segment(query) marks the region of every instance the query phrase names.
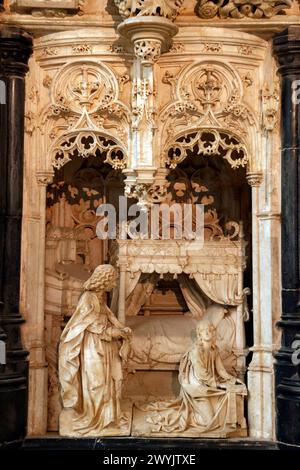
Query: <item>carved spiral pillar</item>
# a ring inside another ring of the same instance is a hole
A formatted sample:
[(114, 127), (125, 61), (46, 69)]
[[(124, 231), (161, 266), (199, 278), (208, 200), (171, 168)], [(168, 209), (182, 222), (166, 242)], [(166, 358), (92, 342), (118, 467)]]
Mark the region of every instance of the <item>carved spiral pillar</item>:
[(20, 332), (20, 327), (22, 320), (19, 310), (21, 225), (22, 219), (23, 167), (24, 102), (25, 76), (28, 69), (27, 63), (32, 49), (32, 40), (28, 34), (18, 29), (3, 27), (0, 31), (0, 73), (1, 93), (0, 116), (0, 226), (0, 261), (0, 325), (5, 334), (6, 353), (5, 364), (0, 365), (0, 413), (1, 419), (0, 442), (16, 441), (24, 436), (26, 427), (27, 405), (27, 353), (22, 346)]
[(300, 444), (300, 392), (299, 357), (295, 348), (299, 348), (300, 318), (299, 252), (300, 218), (299, 212), (300, 160), (300, 117), (299, 92), (297, 98), (297, 91), (300, 87), (300, 26), (291, 26), (274, 38), (273, 47), (279, 63), (279, 72), (282, 78), (282, 165), (281, 170), (282, 176), (282, 317), (278, 325), (282, 330), (282, 340), (281, 347), (276, 356), (277, 362), (276, 366), (277, 392), (276, 404), (277, 408), (277, 437), (280, 441), (293, 444)]

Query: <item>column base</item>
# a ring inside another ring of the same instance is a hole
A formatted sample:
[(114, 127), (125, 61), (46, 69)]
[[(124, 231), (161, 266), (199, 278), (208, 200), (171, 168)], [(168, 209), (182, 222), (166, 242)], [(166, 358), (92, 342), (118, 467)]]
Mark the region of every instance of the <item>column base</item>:
[(300, 425), (299, 427), (300, 419), (300, 378), (297, 372), (295, 375), (289, 378), (284, 378), (281, 383), (277, 387), (277, 394), (276, 407), (277, 411), (276, 418), (277, 439), (282, 442), (295, 445), (300, 445)]
[(26, 375), (6, 374), (0, 374), (0, 414), (1, 418), (0, 435), (0, 443), (11, 444), (23, 441), (26, 434), (27, 410), (28, 393), (27, 390), (27, 380), (28, 364), (23, 365), (26, 369)]
[(254, 367), (248, 371), (248, 421), (249, 437), (257, 439), (274, 439), (275, 433), (275, 415), (274, 411), (275, 405), (274, 376), (273, 368), (262, 368)]

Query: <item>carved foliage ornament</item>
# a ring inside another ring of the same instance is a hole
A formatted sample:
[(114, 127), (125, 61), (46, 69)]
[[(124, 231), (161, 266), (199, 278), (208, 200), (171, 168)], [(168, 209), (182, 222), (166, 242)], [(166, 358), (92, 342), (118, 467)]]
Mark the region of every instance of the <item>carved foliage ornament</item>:
[(279, 14), (284, 14), (284, 10), (290, 8), (292, 4), (292, 0), (200, 0), (197, 9), (198, 15), (204, 19), (210, 19), (215, 17), (219, 17), (222, 19), (231, 18), (238, 19), (246, 17), (254, 18), (256, 19), (265, 17), (267, 19)]
[(268, 130), (266, 131), (271, 131), (275, 129), (278, 121), (279, 95), (279, 85), (280, 84), (276, 83), (271, 86), (266, 83), (263, 88), (262, 93), (262, 107), (263, 129)]
[(88, 158), (90, 156), (98, 156), (97, 151), (99, 151), (100, 155), (105, 157), (104, 163), (109, 163), (113, 169), (124, 169), (126, 165), (125, 153), (123, 148), (114, 141), (108, 138), (107, 135), (101, 135), (99, 132), (85, 131), (84, 130), (74, 135), (70, 135), (64, 136), (57, 142), (55, 147), (52, 150), (54, 154), (54, 158), (52, 162), (53, 167), (60, 168), (73, 158), (76, 157)]
[(117, 7), (122, 18), (128, 18), (134, 16), (158, 16), (167, 18), (173, 20), (176, 18), (184, 1), (185, 0), (114, 0)]
[(138, 40), (134, 42), (134, 50), (135, 56), (140, 58), (142, 64), (154, 64), (159, 58), (161, 54), (161, 43), (160, 41), (150, 40)]
[(166, 161), (168, 166), (173, 169), (187, 157), (189, 151), (197, 151), (198, 156), (201, 154), (208, 157), (219, 156), (228, 161), (228, 162), (233, 169), (246, 166), (248, 162), (248, 158), (246, 146), (238, 141), (233, 135), (213, 129), (203, 129), (197, 132), (186, 134), (176, 139), (169, 147), (167, 151)]

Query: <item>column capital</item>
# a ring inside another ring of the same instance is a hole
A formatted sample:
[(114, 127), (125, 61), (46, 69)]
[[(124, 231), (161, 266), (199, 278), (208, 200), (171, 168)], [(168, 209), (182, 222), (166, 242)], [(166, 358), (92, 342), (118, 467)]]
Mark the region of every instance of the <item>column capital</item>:
[(263, 180), (263, 173), (261, 172), (248, 172), (246, 176), (248, 183), (251, 187), (259, 187), (261, 184)]
[(0, 75), (3, 76), (16, 75), (22, 77), (25, 75), (28, 70), (28, 61), (32, 51), (32, 38), (28, 33), (21, 29), (15, 27), (1, 26), (0, 29)]
[(274, 53), (277, 58), (279, 65), (278, 71), (282, 75), (300, 75), (300, 26), (291, 25), (283, 31), (277, 34), (273, 39), (273, 49)]

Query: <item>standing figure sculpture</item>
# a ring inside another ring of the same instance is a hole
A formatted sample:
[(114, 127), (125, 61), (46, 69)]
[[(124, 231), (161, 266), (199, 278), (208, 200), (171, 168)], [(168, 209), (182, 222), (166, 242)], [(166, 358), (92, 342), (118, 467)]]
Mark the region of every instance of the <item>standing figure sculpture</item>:
[(67, 324), (62, 334), (59, 349), (59, 376), (63, 409), (60, 421), (60, 434), (101, 435), (108, 427), (119, 428), (125, 425), (125, 418), (121, 413), (120, 404), (123, 374), (122, 373), (122, 364), (127, 360), (130, 344), (131, 330), (120, 323), (113, 313), (106, 304), (105, 293), (112, 290), (116, 284), (117, 274), (112, 265), (101, 265), (96, 268), (91, 276), (84, 284), (84, 292), (80, 298), (75, 312)]
[[(178, 399), (168, 402), (155, 402), (148, 405), (137, 405), (138, 410), (151, 412), (146, 418), (147, 422), (152, 425), (151, 432), (157, 434), (171, 434), (180, 435), (225, 437), (235, 432), (238, 435), (246, 435), (246, 424), (243, 411), (243, 396), (247, 394), (246, 387), (243, 382), (227, 372), (223, 364), (216, 342), (216, 330), (213, 324), (207, 320), (200, 320), (196, 328), (197, 338), (193, 346), (181, 359), (179, 371), (180, 393)], [(143, 431), (137, 434), (144, 434)]]

